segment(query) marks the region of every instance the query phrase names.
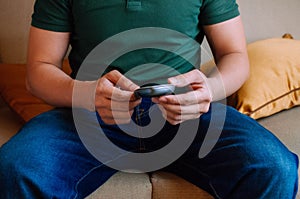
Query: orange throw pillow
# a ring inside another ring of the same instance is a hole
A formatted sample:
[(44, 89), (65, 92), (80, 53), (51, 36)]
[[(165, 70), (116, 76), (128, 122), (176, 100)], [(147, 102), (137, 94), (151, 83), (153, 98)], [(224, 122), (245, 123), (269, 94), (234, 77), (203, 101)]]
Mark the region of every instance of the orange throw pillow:
[[(0, 64), (0, 93), (3, 99), (13, 111), (17, 113), (21, 118), (25, 122), (29, 121), (32, 118), (39, 114), (52, 109), (55, 107), (49, 105), (40, 99), (34, 96), (26, 90), (25, 81), (26, 68), (25, 64)], [(70, 74), (70, 70), (67, 60), (64, 63), (63, 69), (66, 73)]]

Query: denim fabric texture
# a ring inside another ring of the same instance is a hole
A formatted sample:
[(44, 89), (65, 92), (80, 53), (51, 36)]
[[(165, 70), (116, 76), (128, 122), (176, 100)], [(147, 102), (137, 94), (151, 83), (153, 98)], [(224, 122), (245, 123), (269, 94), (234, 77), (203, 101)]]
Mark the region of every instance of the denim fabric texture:
[[(207, 191), (216, 198), (263, 198), (282, 199), (295, 198), (298, 186), (298, 179), (297, 175), (298, 161), (297, 156), (288, 150), (275, 136), (252, 119), (220, 103), (213, 103), (214, 108), (226, 108), (226, 119), (223, 127), (215, 126), (215, 129), (222, 128), (222, 134), (212, 151), (206, 157), (199, 159), (198, 153), (207, 131), (210, 121), (211, 110), (199, 118), (199, 126), (197, 134), (192, 144), (186, 152), (174, 162), (161, 170), (172, 172)], [(0, 148), (0, 198), (6, 199), (19, 198), (84, 198), (104, 183), (117, 171), (103, 164), (90, 154), (81, 141), (77, 133), (73, 120), (71, 109), (61, 108), (41, 114), (30, 121), (8, 142)], [(140, 138), (131, 136), (121, 131), (117, 125), (106, 125), (98, 114), (90, 111), (90, 115), (95, 115), (106, 135), (113, 143), (129, 151), (140, 153), (150, 152), (159, 149), (172, 140), (176, 133), (178, 127), (166, 123), (162, 130), (150, 138)], [(137, 107), (132, 117), (134, 122), (142, 126), (147, 125), (152, 120), (149, 116), (149, 108), (154, 104), (149, 100), (143, 100), (142, 104)], [(154, 108), (150, 111), (160, 111)]]

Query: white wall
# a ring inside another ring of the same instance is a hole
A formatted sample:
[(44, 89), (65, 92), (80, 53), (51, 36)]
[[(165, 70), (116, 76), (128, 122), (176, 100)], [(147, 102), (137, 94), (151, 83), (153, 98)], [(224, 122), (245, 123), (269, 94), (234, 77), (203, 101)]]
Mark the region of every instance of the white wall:
[(291, 33), (295, 39), (300, 39), (300, 0), (237, 0), (240, 6), (241, 14), (243, 18), (245, 29), (247, 39), (249, 42), (257, 40), (262, 39), (273, 37), (281, 37), (285, 33)]

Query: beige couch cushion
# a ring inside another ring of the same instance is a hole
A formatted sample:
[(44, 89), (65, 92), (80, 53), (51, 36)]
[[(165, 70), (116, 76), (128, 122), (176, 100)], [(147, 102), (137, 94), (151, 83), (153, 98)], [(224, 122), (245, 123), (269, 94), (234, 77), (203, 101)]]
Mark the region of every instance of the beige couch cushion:
[(148, 174), (131, 174), (122, 172), (118, 172), (113, 176), (103, 185), (99, 188), (93, 193), (85, 199), (151, 199), (152, 193), (152, 187)]
[(151, 176), (151, 180), (153, 188), (153, 194), (152, 198), (155, 199), (209, 199), (214, 198), (208, 194), (208, 193), (192, 184), (177, 176), (173, 174), (165, 172), (156, 172)]
[(300, 154), (300, 123), (300, 107), (294, 107), (294, 108), (280, 112), (271, 116), (272, 117), (268, 117), (261, 119), (259, 119), (258, 122), (275, 134), (284, 144), (288, 146), (289, 149), (298, 154)]

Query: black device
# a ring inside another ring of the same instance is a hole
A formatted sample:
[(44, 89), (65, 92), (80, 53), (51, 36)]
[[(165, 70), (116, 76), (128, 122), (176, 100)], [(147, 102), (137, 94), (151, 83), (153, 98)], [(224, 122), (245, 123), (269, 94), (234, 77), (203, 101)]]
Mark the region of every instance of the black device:
[(142, 86), (138, 89), (134, 91), (135, 96), (138, 97), (157, 97), (165, 95), (174, 94), (175, 88), (175, 86), (171, 84), (149, 84)]

